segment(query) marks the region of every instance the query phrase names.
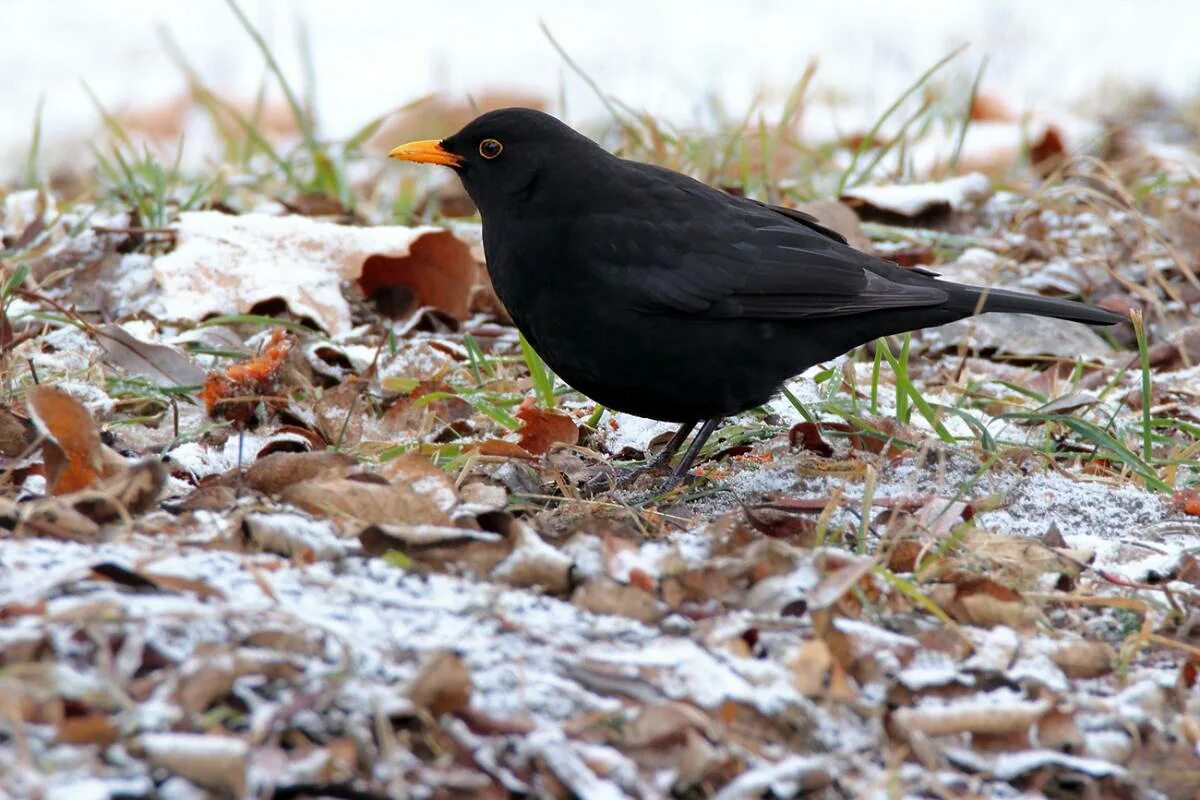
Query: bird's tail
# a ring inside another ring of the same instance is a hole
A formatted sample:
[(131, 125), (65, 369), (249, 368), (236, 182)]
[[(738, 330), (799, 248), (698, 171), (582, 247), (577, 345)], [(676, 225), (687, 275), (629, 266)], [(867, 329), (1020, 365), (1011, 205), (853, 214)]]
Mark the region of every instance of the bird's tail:
[(989, 312), (1019, 313), (1050, 317), (1094, 325), (1109, 325), (1124, 321), (1125, 317), (1110, 311), (1078, 302), (1051, 298), (994, 288), (958, 285), (947, 305), (969, 314)]

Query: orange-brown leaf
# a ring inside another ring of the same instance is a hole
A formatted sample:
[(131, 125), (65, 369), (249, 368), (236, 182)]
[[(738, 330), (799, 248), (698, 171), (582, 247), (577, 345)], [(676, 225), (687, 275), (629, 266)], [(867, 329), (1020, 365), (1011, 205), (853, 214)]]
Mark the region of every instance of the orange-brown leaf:
[(570, 417), (559, 412), (538, 408), (527, 401), (516, 411), (516, 417), (524, 423), (518, 432), (518, 444), (525, 450), (535, 455), (544, 455), (556, 442), (572, 445), (578, 441), (579, 433), (577, 425)]
[(26, 402), (35, 422), (46, 438), (44, 457), (49, 494), (59, 495), (89, 487), (99, 478), (102, 465), (101, 444), (99, 430), (87, 409), (77, 400), (64, 391), (52, 386), (35, 386), (26, 391)]

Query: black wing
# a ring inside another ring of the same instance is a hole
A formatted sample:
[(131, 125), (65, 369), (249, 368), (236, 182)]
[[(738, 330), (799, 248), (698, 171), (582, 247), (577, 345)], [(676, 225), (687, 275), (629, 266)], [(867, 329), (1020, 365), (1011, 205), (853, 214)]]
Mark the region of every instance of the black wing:
[(849, 247), (842, 238), (800, 212), (736, 198), (686, 178), (654, 169), (647, 176), (639, 204), (651, 199), (657, 213), (643, 217), (621, 213), (605, 215), (604, 227), (611, 235), (594, 257), (610, 265), (610, 276), (631, 305), (644, 312), (716, 319), (746, 318), (763, 320), (833, 318), (887, 309), (938, 306), (950, 296), (932, 280), (871, 257)]

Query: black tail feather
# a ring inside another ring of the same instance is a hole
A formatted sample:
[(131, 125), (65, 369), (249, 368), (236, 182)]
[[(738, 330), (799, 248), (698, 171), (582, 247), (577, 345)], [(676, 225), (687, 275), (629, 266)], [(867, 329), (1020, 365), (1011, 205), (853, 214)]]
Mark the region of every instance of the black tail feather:
[(968, 313), (998, 312), (1030, 314), (1095, 325), (1110, 325), (1125, 321), (1125, 317), (1113, 312), (1079, 302), (992, 288), (957, 285), (947, 305)]

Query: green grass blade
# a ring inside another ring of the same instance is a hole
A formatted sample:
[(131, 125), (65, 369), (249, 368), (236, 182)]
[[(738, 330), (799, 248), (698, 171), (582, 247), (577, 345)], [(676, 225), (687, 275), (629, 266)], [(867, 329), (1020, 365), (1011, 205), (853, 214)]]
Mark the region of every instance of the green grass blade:
[(554, 376), (541, 358), (534, 350), (523, 334), (519, 334), (520, 346), (527, 367), (534, 385), (536, 395), (545, 407), (550, 408), (555, 407)]
[(951, 155), (948, 161), (949, 170), (952, 174), (956, 172), (963, 145), (971, 122), (974, 108), (983, 77), (988, 64), (988, 56), (984, 55), (971, 87), (962, 119)]
[(852, 156), (850, 164), (842, 174), (836, 189), (835, 197), (840, 197), (848, 186), (848, 182), (857, 169), (858, 163), (864, 152), (875, 143), (878, 134), (883, 125), (892, 114), (939, 70), (965, 50), (968, 45), (963, 44), (939, 60), (919, 76), (881, 115), (859, 143)]
[(1131, 315), (1131, 319), (1135, 333), (1139, 356), (1141, 372), (1142, 425), (1143, 443), (1142, 458), (1147, 462), (1152, 461), (1153, 448), (1151, 418), (1152, 384), (1146, 330), (1143, 316), (1140, 310), (1134, 310)]

